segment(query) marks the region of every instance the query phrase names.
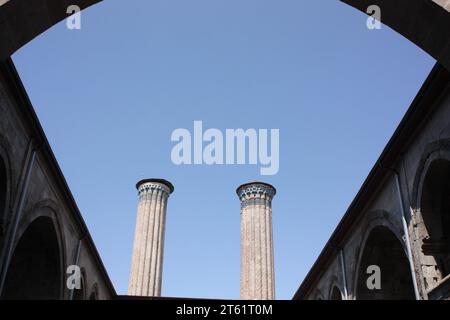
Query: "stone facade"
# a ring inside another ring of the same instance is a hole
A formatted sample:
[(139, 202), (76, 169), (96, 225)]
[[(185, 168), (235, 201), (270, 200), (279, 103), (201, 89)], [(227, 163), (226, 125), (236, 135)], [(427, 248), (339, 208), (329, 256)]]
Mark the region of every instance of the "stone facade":
[(133, 252), (128, 294), (134, 296), (154, 296), (159, 297), (161, 294), (165, 226), (167, 203), (169, 195), (173, 192), (174, 188), (170, 182), (160, 179), (148, 179), (138, 182), (137, 187), (139, 196)]
[[(90, 235), (44, 135), (23, 87), (11, 61), (0, 62), (0, 228), (0, 294), (2, 299), (15, 298), (82, 299), (110, 299), (116, 295)], [(66, 285), (68, 265), (79, 265), (81, 272), (81, 289), (69, 290)]]
[[(294, 299), (335, 299), (334, 288), (338, 289), (343, 299), (450, 299), (450, 125), (450, 73), (440, 65), (436, 65), (417, 96), (402, 122), (320, 256), (295, 295)], [(366, 281), (369, 276), (366, 268), (371, 265), (379, 265), (381, 270), (382, 290), (367, 290)]]
[[(343, 218), (295, 295), (293, 299), (450, 299), (450, 91), (449, 0), (341, 0), (365, 12), (369, 5), (380, 5), (382, 12), (381, 20), (436, 58), (438, 62)], [(62, 174), (11, 60), (9, 55), (66, 16), (66, 9), (69, 4), (78, 4), (82, 9), (99, 1), (95, 0), (64, 1), (35, 1), (26, 6), (21, 2), (0, 0), (0, 229), (0, 298), (91, 299), (113, 299), (117, 296), (85, 224)], [(241, 298), (246, 299), (271, 299), (275, 298), (271, 204), (276, 189), (262, 182), (242, 185), (237, 191), (241, 201)], [(160, 295), (163, 252), (165, 210), (171, 185), (161, 180), (143, 181), (138, 185), (140, 201), (138, 210), (130, 286), (130, 295)], [(66, 287), (67, 269), (71, 264), (81, 267), (81, 289), (71, 290)], [(367, 287), (368, 269), (371, 265), (379, 267), (381, 274), (381, 288), (374, 290)]]
[(271, 300), (275, 299), (275, 286), (272, 223), (272, 200), (276, 192), (275, 188), (269, 184), (257, 182), (241, 185), (236, 191), (241, 202), (241, 274), (240, 293), (241, 299), (250, 300), (250, 299)]

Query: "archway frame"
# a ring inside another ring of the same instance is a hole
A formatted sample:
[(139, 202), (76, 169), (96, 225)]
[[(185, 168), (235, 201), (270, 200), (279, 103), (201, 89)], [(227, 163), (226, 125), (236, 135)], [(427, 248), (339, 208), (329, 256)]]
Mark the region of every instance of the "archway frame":
[[(439, 161), (448, 161), (450, 164), (450, 138), (445, 139), (441, 139), (428, 144), (423, 153), (415, 174), (412, 193), (411, 206), (416, 220), (421, 222), (418, 226), (418, 231), (420, 233), (415, 235), (419, 241), (419, 248), (423, 244), (424, 235), (430, 235), (430, 231), (425, 224), (424, 213), (421, 207), (426, 184), (427, 176), (432, 168), (432, 165)], [(415, 259), (419, 266), (418, 266), (421, 271), (424, 264), (425, 254), (421, 251), (423, 250), (415, 248), (418, 256)], [(422, 275), (420, 280), (426, 295), (441, 283), (443, 279), (440, 279), (434, 287), (427, 287), (426, 282), (423, 275)]]
[[(39, 218), (47, 218), (51, 220), (56, 237), (57, 240), (58, 256), (60, 272), (60, 282), (59, 295), (58, 299), (62, 300), (62, 299), (66, 298), (66, 292), (67, 292), (65, 284), (66, 272), (66, 261), (67, 251), (65, 238), (63, 229), (58, 217), (58, 212), (62, 212), (58, 209), (58, 205), (53, 200), (47, 199), (38, 202), (26, 211), (19, 223), (11, 252), (11, 257), (13, 256), (18, 244), (30, 226)], [(6, 270), (10, 267), (9, 266), (5, 266)]]
[[(394, 236), (400, 244), (403, 250), (404, 255), (408, 260), (408, 255), (406, 246), (403, 237), (405, 236), (402, 228), (400, 225), (400, 221), (396, 222), (393, 218), (393, 215), (389, 212), (385, 210), (376, 210), (368, 212), (368, 214), (374, 216), (366, 222), (362, 229), (363, 236), (361, 239), (358, 251), (356, 254), (357, 258), (354, 271), (353, 272), (353, 284), (351, 285), (352, 291), (352, 296), (354, 300), (358, 300), (358, 287), (359, 275), (361, 268), (361, 264), (362, 260), (368, 240), (372, 233), (376, 228), (383, 227), (389, 230)], [(410, 281), (413, 281), (412, 276)]]
[(448, 161), (450, 162), (450, 139), (442, 139), (429, 144), (425, 150), (419, 164), (414, 181), (411, 205), (415, 209), (420, 213), (420, 209), (424, 187), (426, 177), (433, 162), (441, 160)]
[(336, 288), (337, 289), (340, 295), (340, 300), (345, 300), (345, 299), (342, 288), (338, 280), (338, 278), (337, 276), (333, 276), (329, 286), (328, 293), (328, 300), (332, 300), (333, 292)]

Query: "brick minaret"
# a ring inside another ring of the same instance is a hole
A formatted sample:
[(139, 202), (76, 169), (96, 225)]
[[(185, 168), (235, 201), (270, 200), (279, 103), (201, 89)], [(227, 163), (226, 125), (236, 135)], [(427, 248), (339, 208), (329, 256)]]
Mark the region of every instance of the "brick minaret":
[(241, 299), (250, 299), (273, 300), (275, 296), (274, 265), (272, 227), (272, 209), (271, 205), (273, 196), (276, 194), (276, 189), (269, 184), (260, 182), (252, 182), (240, 186), (236, 191), (241, 202), (241, 272), (240, 293)]
[(138, 182), (136, 186), (138, 190), (139, 200), (136, 223), (135, 234), (129, 283), (128, 294), (138, 296), (161, 296), (161, 290), (164, 242), (166, 210), (168, 197), (174, 190), (173, 185), (168, 181), (161, 179), (146, 179)]

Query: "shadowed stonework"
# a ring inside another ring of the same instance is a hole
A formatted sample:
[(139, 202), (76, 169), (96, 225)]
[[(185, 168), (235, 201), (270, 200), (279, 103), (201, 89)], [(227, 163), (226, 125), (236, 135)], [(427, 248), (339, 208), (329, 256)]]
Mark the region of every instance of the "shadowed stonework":
[(378, 5), (381, 11), (381, 22), (390, 27), (420, 47), (438, 61), (450, 71), (450, 47), (449, 43), (450, 35), (450, 0), (340, 0), (366, 13), (368, 7), (372, 5)]
[[(382, 21), (415, 43), (438, 60), (356, 196), (295, 294), (294, 299), (450, 299), (450, 12), (450, 0), (341, 0), (365, 11), (371, 4), (380, 5)], [(168, 197), (174, 189), (168, 181), (160, 179), (141, 180), (137, 185), (139, 200), (128, 296), (118, 296), (115, 291), (89, 232), (10, 57), (12, 53), (51, 26), (65, 18), (67, 6), (74, 4), (82, 9), (98, 1), (84, 0), (0, 0), (0, 298), (6, 299), (160, 299), (162, 278), (165, 220)], [(241, 205), (241, 299), (275, 299), (275, 284), (272, 227), (272, 200), (276, 192), (273, 186), (258, 181), (240, 186), (237, 190)], [(81, 268), (81, 288), (76, 291), (68, 288), (65, 282), (66, 269), (72, 264)], [(381, 290), (375, 291), (367, 286), (367, 268), (376, 265), (381, 270)], [(299, 211), (292, 214), (306, 214)]]
[(72, 5), (78, 6), (82, 10), (102, 0), (34, 0), (30, 1), (16, 0), (0, 0), (0, 60), (6, 59), (21, 47), (55, 24), (68, 17), (67, 8)]

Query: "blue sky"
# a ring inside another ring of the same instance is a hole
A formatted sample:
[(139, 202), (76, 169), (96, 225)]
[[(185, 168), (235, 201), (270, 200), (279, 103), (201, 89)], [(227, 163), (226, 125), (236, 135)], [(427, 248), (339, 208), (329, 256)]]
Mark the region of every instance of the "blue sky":
[[(82, 30), (68, 30), (63, 21), (17, 52), (13, 59), (54, 151), (118, 293), (126, 294), (137, 205), (136, 182), (142, 178), (157, 177), (168, 179), (175, 185), (175, 191), (169, 200), (166, 235), (162, 295), (167, 296), (239, 299), (240, 245), (239, 201), (234, 191), (239, 184), (253, 180), (262, 180), (273, 184), (279, 190), (273, 202), (276, 296), (280, 299), (291, 298), (323, 247), (398, 124), (433, 65), (435, 61), (420, 49), (386, 26), (379, 30), (367, 30), (365, 15), (338, 1), (262, 0), (156, 0), (105, 1), (82, 12)], [(211, 166), (176, 166), (170, 160), (172, 130), (179, 128), (193, 129), (193, 120), (202, 120), (205, 128), (257, 128), (280, 128), (280, 170), (276, 176), (259, 176), (259, 166), (249, 165)]]

